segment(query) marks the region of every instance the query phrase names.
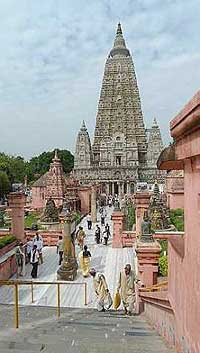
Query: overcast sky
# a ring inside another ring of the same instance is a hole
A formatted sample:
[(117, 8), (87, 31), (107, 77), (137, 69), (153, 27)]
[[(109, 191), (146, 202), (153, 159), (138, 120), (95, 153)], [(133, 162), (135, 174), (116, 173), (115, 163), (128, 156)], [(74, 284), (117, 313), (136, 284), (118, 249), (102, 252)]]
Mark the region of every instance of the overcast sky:
[(90, 133), (93, 134), (98, 101), (106, 58), (113, 44), (117, 24), (120, 19), (127, 46), (130, 50), (134, 60), (146, 126), (150, 127), (154, 115), (160, 124), (165, 144), (169, 142), (169, 122), (188, 100), (193, 96), (200, 86), (200, 0), (53, 0), (0, 0), (0, 151), (29, 158), (46, 150), (51, 150), (57, 147), (74, 151), (76, 136), (82, 120), (85, 120)]

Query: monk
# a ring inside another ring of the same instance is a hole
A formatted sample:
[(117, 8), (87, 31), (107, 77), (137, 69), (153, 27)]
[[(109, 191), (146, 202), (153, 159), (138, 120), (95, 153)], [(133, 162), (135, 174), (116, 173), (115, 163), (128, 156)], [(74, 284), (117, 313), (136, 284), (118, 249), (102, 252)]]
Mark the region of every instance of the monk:
[(95, 270), (97, 269), (92, 268), (89, 272), (90, 274), (93, 278), (93, 282), (94, 288), (97, 298), (97, 310), (100, 312), (104, 312), (104, 311), (109, 309), (112, 305), (112, 300), (108, 287), (105, 277), (102, 273), (99, 273)]
[(124, 271), (121, 271), (119, 276), (119, 280), (117, 289), (118, 293), (120, 291), (122, 302), (125, 310), (125, 314), (128, 315), (132, 315), (134, 310), (135, 298), (135, 283), (136, 279), (135, 272), (131, 269), (131, 265), (127, 264), (124, 269)]

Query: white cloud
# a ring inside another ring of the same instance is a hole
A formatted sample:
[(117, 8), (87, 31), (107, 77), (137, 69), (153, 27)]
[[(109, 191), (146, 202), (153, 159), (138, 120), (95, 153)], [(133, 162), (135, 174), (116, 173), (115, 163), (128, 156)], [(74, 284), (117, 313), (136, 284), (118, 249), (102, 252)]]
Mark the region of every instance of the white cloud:
[(56, 146), (73, 149), (77, 132), (82, 119), (86, 120), (89, 130), (93, 132), (98, 101), (105, 61), (108, 53), (112, 46), (117, 22), (121, 20), (127, 45), (133, 54), (141, 95), (146, 124), (150, 125), (154, 115), (161, 124), (165, 142), (169, 137), (169, 121), (175, 114), (191, 97), (199, 87), (200, 78), (199, 61), (200, 57), (199, 46), (199, 28), (200, 0), (166, 0), (162, 2), (158, 0), (97, 0), (82, 1), (58, 0), (27, 1), (7, 0), (0, 5), (0, 70), (1, 74), (0, 85), (0, 108), (1, 130), (0, 149), (10, 153), (21, 154), (27, 157)]

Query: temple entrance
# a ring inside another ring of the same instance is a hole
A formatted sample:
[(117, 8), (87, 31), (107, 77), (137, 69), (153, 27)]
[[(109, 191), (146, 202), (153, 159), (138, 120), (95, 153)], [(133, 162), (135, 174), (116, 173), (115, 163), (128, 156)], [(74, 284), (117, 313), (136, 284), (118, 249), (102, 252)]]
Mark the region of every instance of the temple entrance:
[(114, 185), (114, 194), (116, 195), (117, 194), (118, 196), (119, 192), (119, 187), (117, 182), (115, 182)]

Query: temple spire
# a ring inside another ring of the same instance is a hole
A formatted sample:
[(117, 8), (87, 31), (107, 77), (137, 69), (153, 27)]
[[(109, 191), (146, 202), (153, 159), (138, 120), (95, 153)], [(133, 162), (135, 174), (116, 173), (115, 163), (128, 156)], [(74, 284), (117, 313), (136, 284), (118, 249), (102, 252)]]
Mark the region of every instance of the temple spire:
[(119, 22), (118, 24), (115, 38), (113, 48), (110, 53), (111, 58), (112, 57), (116, 55), (129, 56), (130, 56), (129, 50), (126, 48), (125, 39), (124, 41), (122, 30), (121, 23)]
[(58, 158), (58, 153), (57, 149), (55, 149), (55, 153), (54, 156), (53, 161), (60, 161), (59, 156)]

